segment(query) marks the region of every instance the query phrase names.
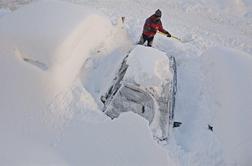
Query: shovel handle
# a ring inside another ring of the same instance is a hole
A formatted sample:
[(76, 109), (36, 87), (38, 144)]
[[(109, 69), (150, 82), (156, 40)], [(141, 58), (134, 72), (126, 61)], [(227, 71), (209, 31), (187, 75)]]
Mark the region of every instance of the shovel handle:
[(182, 40), (181, 39), (177, 37), (172, 35), (171, 37), (182, 42)]
[[(183, 42), (181, 39), (175, 36), (171, 35), (171, 38), (175, 39), (181, 42)], [(164, 33), (159, 31), (157, 32), (163, 35), (168, 36)]]

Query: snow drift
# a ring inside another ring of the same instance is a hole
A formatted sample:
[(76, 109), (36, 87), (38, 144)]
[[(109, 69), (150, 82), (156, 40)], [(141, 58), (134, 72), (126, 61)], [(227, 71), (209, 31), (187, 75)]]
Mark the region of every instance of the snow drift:
[[(109, 19), (92, 9), (78, 6), (63, 2), (53, 1), (40, 1), (24, 7), (4, 17), (0, 21), (0, 31), (1, 37), (0, 42), (2, 62), (1, 69), (1, 76), (7, 75), (13, 77), (8, 77), (1, 82), (3, 91), (10, 91), (5, 98), (12, 98), (12, 100), (4, 101), (5, 105), (4, 110), (46, 110), (49, 104), (53, 105), (52, 107), (58, 107), (53, 104), (57, 104), (62, 105), (62, 103), (54, 103), (55, 97), (61, 98), (67, 93), (67, 89), (71, 88), (79, 73), (82, 66), (85, 62), (98, 47), (102, 47), (106, 42), (110, 42), (116, 29), (111, 23)], [(115, 43), (110, 43), (111, 47), (118, 47), (120, 42)], [(85, 96), (90, 96), (84, 89), (82, 91)], [(67, 102), (63, 109), (71, 102), (66, 100), (62, 102)], [(11, 67), (11, 73), (5, 69)], [(19, 100), (19, 104), (15, 103)], [(72, 97), (68, 96), (69, 100)]]
[[(97, 46), (112, 33), (113, 28), (111, 22), (101, 14), (94, 10), (89, 8), (78, 7), (79, 10), (76, 10), (76, 6), (55, 1), (44, 1), (33, 3), (32, 5), (24, 7), (10, 15), (1, 19), (1, 44), (3, 48), (11, 49), (16, 51), (17, 55), (30, 60), (44, 64), (45, 68), (52, 70), (53, 67), (61, 65), (62, 72), (71, 72), (71, 74), (76, 75), (76, 73), (62, 65), (68, 61), (73, 61), (73, 55), (75, 60), (72, 65), (78, 65), (75, 63), (80, 62), (79, 66), (85, 61), (84, 56)], [(66, 11), (75, 11), (73, 12), (64, 12)]]
[[(93, 9), (58, 1), (45, 0), (33, 3), (1, 18), (0, 23), (0, 75), (1, 79), (0, 86), (1, 95), (0, 99), (0, 131), (1, 135), (0, 142), (0, 165), (90, 165), (94, 164), (101, 165), (119, 165), (122, 161), (131, 165), (155, 165), (167, 165), (168, 161), (164, 151), (153, 142), (149, 130), (145, 124), (139, 120), (129, 117), (119, 122), (112, 122), (107, 120), (104, 115), (97, 111), (99, 109), (95, 99), (80, 78), (87, 79), (82, 74), (87, 72), (83, 70), (88, 63), (93, 60), (105, 59), (117, 55), (112, 50), (119, 50), (123, 46), (130, 43), (124, 31), (119, 24), (115, 27), (109, 19)], [(128, 136), (117, 133), (121, 131)], [(134, 138), (137, 132), (138, 141)], [(97, 78), (104, 73), (98, 73)], [(126, 133), (122, 128), (128, 128)], [(117, 61), (110, 62), (116, 65)], [(133, 128), (128, 124), (134, 124)], [(102, 83), (100, 88), (104, 87)]]
[(227, 165), (233, 165), (238, 163), (243, 166), (249, 165), (251, 163), (252, 145), (252, 135), (249, 128), (252, 124), (251, 120), (252, 116), (251, 109), (252, 111), (252, 105), (251, 101), (252, 97), (252, 57), (244, 52), (238, 50), (216, 47), (208, 50), (203, 57), (203, 64), (205, 64), (204, 71), (208, 79), (208, 85), (211, 89), (210, 94), (212, 99), (215, 99), (212, 102), (214, 114), (214, 131), (221, 142), (224, 153), (225, 160)]

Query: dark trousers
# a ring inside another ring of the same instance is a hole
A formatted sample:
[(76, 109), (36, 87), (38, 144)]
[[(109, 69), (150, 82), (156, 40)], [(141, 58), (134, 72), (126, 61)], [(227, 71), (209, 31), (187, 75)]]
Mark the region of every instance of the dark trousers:
[(152, 42), (153, 44), (154, 35), (153, 37), (149, 37), (143, 34), (142, 34), (140, 39), (138, 43), (139, 44), (143, 45), (147, 40), (147, 46), (152, 47)]

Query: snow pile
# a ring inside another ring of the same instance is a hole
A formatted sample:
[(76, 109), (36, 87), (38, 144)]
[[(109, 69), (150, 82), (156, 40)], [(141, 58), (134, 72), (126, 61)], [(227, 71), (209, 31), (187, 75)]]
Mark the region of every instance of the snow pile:
[(169, 140), (171, 130), (173, 123), (173, 118), (169, 115), (173, 115), (176, 89), (176, 76), (175, 61), (172, 57), (168, 56), (163, 52), (153, 48), (138, 45), (124, 58), (119, 69), (115, 72), (113, 82), (105, 93), (100, 97), (104, 105), (103, 110), (111, 119), (118, 118), (121, 113), (131, 111), (145, 118), (149, 123), (154, 137), (160, 140)]
[[(45, 0), (33, 3), (1, 18), (0, 23), (0, 75), (1, 79), (0, 86), (1, 93), (0, 98), (0, 131), (1, 135), (0, 144), (0, 165), (109, 165), (123, 165), (121, 161), (127, 165), (167, 165), (168, 161), (166, 154), (153, 140), (146, 123), (134, 116), (122, 117), (122, 120), (113, 122), (106, 119), (105, 115), (99, 112), (95, 96), (97, 92), (90, 88), (94, 82), (86, 80), (90, 70), (93, 72), (96, 67), (89, 64), (91, 62), (100, 62), (106, 59), (111, 66), (107, 68), (103, 65), (107, 72), (114, 67), (111, 63), (121, 62), (121, 57), (114, 59), (118, 54), (125, 55), (127, 49), (121, 47), (130, 44), (121, 25), (113, 26), (109, 19), (93, 9), (58, 1)], [(97, 88), (102, 88), (108, 83), (105, 75), (100, 71), (95, 77), (104, 79)]]
[[(0, 31), (1, 36), (0, 43), (2, 59), (1, 71), (5, 72), (5, 68), (10, 67), (14, 73), (4, 74), (18, 76), (20, 77), (9, 78), (5, 79), (1, 88), (10, 89), (16, 89), (16, 92), (21, 91), (17, 89), (22, 89), (22, 94), (27, 94), (27, 89), (30, 90), (30, 97), (8, 93), (8, 95), (14, 98), (13, 102), (20, 101), (20, 105), (15, 104), (17, 109), (22, 105), (27, 108), (26, 102), (21, 102), (28, 99), (36, 93), (38, 97), (33, 99), (40, 102), (36, 105), (30, 104), (32, 108), (26, 109), (31, 110), (37, 109), (40, 110), (47, 109), (47, 105), (51, 103), (51, 109), (57, 109), (54, 102), (66, 102), (68, 101), (52, 101), (57, 95), (57, 100), (61, 100), (66, 94), (69, 101), (62, 109), (72, 101), (71, 92), (67, 92), (77, 78), (81, 68), (85, 62), (98, 47), (102, 47), (109, 43), (109, 49), (119, 46), (120, 42), (115, 43), (111, 42), (113, 38), (113, 32), (116, 32), (116, 28), (112, 26), (109, 20), (91, 8), (86, 8), (64, 2), (52, 1), (40, 1), (24, 7), (2, 18), (0, 22), (1, 26)], [(81, 94), (92, 100), (92, 97), (83, 89)], [(13, 87), (8, 83), (13, 81)], [(32, 86), (29, 85), (30, 81), (34, 83)], [(55, 103), (61, 106), (62, 103)], [(22, 84), (19, 82), (25, 82)]]
[(212, 48), (206, 52), (203, 58), (203, 61), (205, 65), (205, 72), (208, 79), (208, 85), (211, 89), (210, 93), (213, 100), (213, 109), (215, 113), (214, 120), (214, 130), (223, 147), (225, 159), (228, 165), (232, 165), (236, 164), (243, 165), (248, 165), (251, 163), (252, 145), (252, 135), (249, 128), (252, 124), (251, 120), (252, 116), (251, 109), (252, 111), (252, 105), (251, 101), (252, 97), (252, 57), (245, 53), (237, 50), (217, 47), (218, 48)]
[[(126, 64), (130, 64), (127, 70), (125, 77), (124, 76), (125, 81), (131, 82), (134, 81), (134, 83), (142, 86), (147, 88), (148, 87), (152, 87), (161, 88), (163, 83), (164, 84), (166, 80), (171, 80), (173, 75), (170, 71), (169, 68), (169, 59), (167, 55), (163, 52), (160, 51), (156, 49), (146, 47), (143, 49), (144, 46), (137, 46), (130, 54)], [(155, 89), (159, 92), (162, 90)]]
[(152, 165), (165, 166), (173, 162), (171, 158), (167, 157), (166, 150), (161, 147), (155, 142), (153, 140), (152, 135), (149, 129), (148, 124), (145, 120), (132, 113), (122, 115), (120, 118), (110, 121), (95, 123), (94, 122), (90, 123), (83, 121), (81, 122), (75, 119), (65, 130), (60, 142), (57, 147), (65, 160), (69, 162), (69, 165), (91, 165), (98, 166), (102, 165), (107, 166), (116, 165), (129, 166), (127, 165), (138, 166), (154, 166)]
[[(6, 17), (1, 20), (1, 43), (6, 49), (7, 45), (11, 49), (17, 49), (21, 56), (26, 58), (33, 59), (45, 64), (49, 68), (58, 63), (66, 61), (73, 56), (75, 49), (80, 49), (80, 46), (86, 46), (85, 52), (89, 50), (87, 48), (96, 47), (91, 44), (96, 43), (107, 37), (111, 31), (112, 27), (111, 23), (100, 14), (92, 14), (97, 13), (93, 9), (78, 7), (80, 9), (76, 11), (76, 6), (70, 4), (66, 5), (65, 3), (54, 1), (44, 1), (40, 2), (37, 2), (25, 7), (21, 8), (12, 14)], [(65, 8), (58, 7), (60, 3)], [(63, 11), (75, 11), (74, 12), (67, 13)], [(92, 37), (95, 33), (96, 38)], [(82, 39), (84, 35), (86, 38)], [(55, 13), (61, 13), (59, 14), (53, 14)]]

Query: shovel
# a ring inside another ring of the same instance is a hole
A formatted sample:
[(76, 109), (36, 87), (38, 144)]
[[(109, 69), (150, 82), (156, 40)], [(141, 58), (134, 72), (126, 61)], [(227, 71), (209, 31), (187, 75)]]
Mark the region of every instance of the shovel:
[[(186, 43), (192, 41), (193, 39), (192, 38), (188, 39), (182, 39), (173, 35), (171, 35), (171, 39), (172, 38), (182, 43)], [(159, 31), (157, 32), (163, 35), (168, 36), (166, 34)]]

